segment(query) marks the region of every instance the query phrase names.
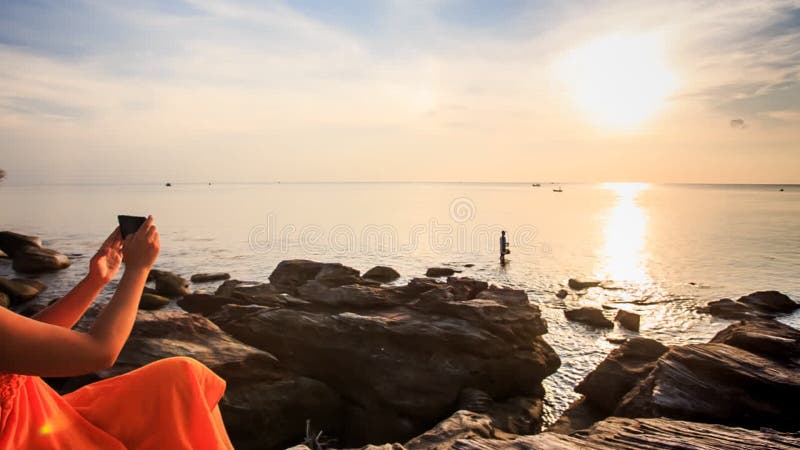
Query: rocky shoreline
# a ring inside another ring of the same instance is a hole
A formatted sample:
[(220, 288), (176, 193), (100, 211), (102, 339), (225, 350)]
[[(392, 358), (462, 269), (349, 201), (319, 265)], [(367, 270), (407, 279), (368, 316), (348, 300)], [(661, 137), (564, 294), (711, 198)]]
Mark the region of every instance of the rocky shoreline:
[[(574, 389), (584, 397), (573, 404), (556, 423), (543, 432), (543, 380), (559, 368), (560, 358), (546, 342), (547, 325), (524, 291), (504, 288), (437, 268), (404, 284), (397, 284), (398, 272), (380, 265), (364, 273), (338, 263), (292, 260), (280, 262), (266, 283), (235, 280), (225, 273), (194, 274), (191, 283), (222, 282), (214, 291), (190, 291), (190, 280), (165, 270), (153, 270), (132, 334), (113, 368), (81, 377), (48, 380), (59, 392), (66, 393), (92, 381), (117, 375), (168, 356), (192, 356), (207, 365), (229, 383), (221, 407), (226, 426), (237, 449), (320, 448), (457, 449), (625, 448), (800, 448), (800, 415), (796, 412), (800, 397), (800, 332), (771, 318), (800, 306), (782, 294), (769, 291), (751, 294), (723, 307), (745, 312), (744, 319), (719, 332), (709, 343), (667, 347), (649, 338), (631, 338), (618, 347)], [(0, 278), (0, 305), (31, 315), (45, 306), (32, 301), (47, 287), (35, 280)], [(16, 263), (17, 255), (53, 255), (36, 238), (2, 231), (0, 249)], [(599, 311), (565, 312), (568, 317), (605, 328), (610, 321)], [(615, 319), (628, 329), (638, 328), (638, 318), (619, 313)], [(95, 304), (75, 328), (85, 330), (100, 310)], [(587, 289), (598, 284), (570, 279), (570, 289)], [(58, 261), (47, 256), (45, 270), (59, 270)], [(713, 301), (708, 313), (720, 310)]]

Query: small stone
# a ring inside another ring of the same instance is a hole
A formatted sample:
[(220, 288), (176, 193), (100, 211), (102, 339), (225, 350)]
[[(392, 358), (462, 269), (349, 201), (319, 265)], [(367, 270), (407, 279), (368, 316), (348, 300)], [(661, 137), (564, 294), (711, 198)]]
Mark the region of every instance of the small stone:
[(560, 299), (563, 299), (567, 297), (568, 293), (565, 289), (561, 289), (556, 293), (556, 297)]
[(158, 309), (170, 303), (170, 299), (156, 294), (143, 293), (140, 299), (139, 309), (144, 310), (153, 310)]
[(583, 290), (592, 287), (596, 287), (600, 285), (602, 281), (594, 280), (581, 280), (570, 278), (568, 281), (568, 285), (571, 289), (576, 290)]
[(605, 317), (600, 309), (591, 307), (584, 307), (576, 309), (570, 310), (565, 310), (565, 315), (568, 320), (575, 321), (601, 328), (613, 328), (613, 323)]
[(171, 272), (160, 272), (155, 279), (155, 289), (157, 294), (168, 297), (176, 297), (189, 294), (189, 282), (185, 279)]
[(619, 322), (621, 326), (629, 330), (638, 332), (640, 325), (640, 317), (638, 314), (623, 310), (619, 310), (615, 316), (615, 320)]
[(394, 269), (390, 267), (384, 266), (376, 266), (364, 273), (363, 278), (374, 280), (382, 282), (390, 282), (395, 280), (399, 278), (400, 274)]
[(439, 267), (435, 267), (427, 269), (426, 274), (427, 277), (444, 277), (453, 275), (457, 272), (451, 268)]
[(192, 275), (190, 279), (193, 283), (209, 282), (227, 280), (231, 278), (230, 273), (218, 272), (216, 273), (201, 273)]

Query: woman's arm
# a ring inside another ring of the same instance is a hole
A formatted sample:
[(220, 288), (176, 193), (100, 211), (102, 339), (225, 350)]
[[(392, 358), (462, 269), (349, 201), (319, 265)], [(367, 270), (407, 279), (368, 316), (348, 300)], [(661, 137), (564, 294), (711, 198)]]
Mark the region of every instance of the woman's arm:
[(111, 233), (91, 260), (88, 275), (66, 295), (31, 318), (43, 322), (68, 328), (72, 328), (83, 315), (94, 300), (106, 285), (116, 274), (121, 264), (122, 256), (121, 252), (122, 246), (122, 241), (120, 232), (118, 227)]
[(101, 312), (88, 332), (84, 333), (26, 318), (0, 308), (0, 371), (21, 374), (45, 376), (72, 376), (99, 370), (113, 365), (131, 331), (136, 315), (141, 294), (149, 271), (157, 257), (160, 245), (158, 233), (150, 216), (141, 229), (126, 241), (123, 252), (126, 269), (112, 298)]

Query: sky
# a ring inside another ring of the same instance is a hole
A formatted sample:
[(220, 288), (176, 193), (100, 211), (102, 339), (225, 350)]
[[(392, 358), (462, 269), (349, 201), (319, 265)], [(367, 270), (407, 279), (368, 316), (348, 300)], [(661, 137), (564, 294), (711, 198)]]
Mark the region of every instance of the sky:
[(493, 181), (759, 183), (800, 183), (800, 1), (610, 1), (433, 0), (429, 1), (313, 0), (66, 1), (6, 0), (0, 3), (0, 162), (8, 184), (311, 181)]

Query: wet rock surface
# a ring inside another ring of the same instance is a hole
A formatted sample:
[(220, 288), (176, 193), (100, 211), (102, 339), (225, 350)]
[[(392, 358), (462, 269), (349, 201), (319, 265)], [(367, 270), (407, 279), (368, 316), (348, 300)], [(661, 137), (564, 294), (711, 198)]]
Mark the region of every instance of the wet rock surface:
[(707, 313), (717, 317), (734, 320), (758, 318), (773, 318), (779, 315), (790, 313), (800, 308), (800, 303), (796, 302), (786, 295), (776, 291), (758, 291), (742, 297), (735, 301), (728, 298), (710, 302), (704, 307), (699, 309), (700, 312)]
[(582, 308), (573, 309), (564, 311), (565, 317), (569, 320), (584, 323), (599, 328), (614, 328), (614, 323), (605, 317), (601, 309), (590, 307), (580, 307)]

